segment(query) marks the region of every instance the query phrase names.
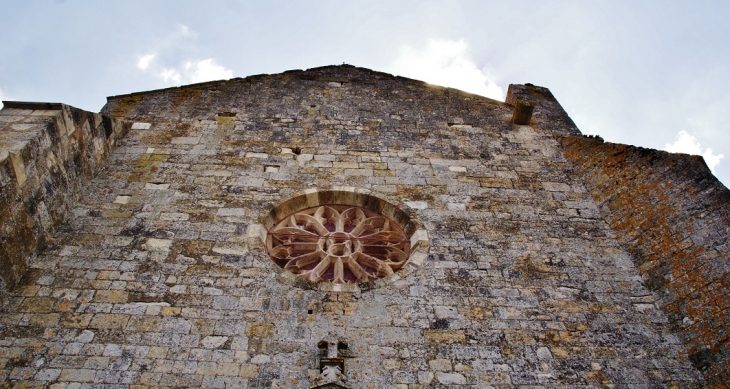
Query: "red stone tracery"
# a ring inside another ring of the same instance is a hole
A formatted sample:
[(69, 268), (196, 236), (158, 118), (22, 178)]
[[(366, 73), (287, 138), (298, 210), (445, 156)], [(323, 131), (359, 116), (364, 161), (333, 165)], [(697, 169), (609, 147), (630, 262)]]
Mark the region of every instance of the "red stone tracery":
[(399, 225), (391, 220), (372, 211), (360, 207), (341, 205), (329, 205), (305, 209), (294, 213), (284, 218), (269, 230), (267, 237), (267, 249), (271, 257), (277, 265), (312, 282), (357, 283), (367, 282), (390, 275), (404, 265), (409, 255), (409, 240)]

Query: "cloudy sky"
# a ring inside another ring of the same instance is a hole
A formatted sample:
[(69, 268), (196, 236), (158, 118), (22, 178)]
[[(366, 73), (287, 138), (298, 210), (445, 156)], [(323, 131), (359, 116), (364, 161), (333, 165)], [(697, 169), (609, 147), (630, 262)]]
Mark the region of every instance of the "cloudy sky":
[(730, 1), (617, 0), (565, 1), (405, 1), (235, 1), (47, 0), (18, 1), (0, 0), (3, 21), (0, 25), (0, 100), (64, 102), (90, 111), (99, 111), (108, 96), (190, 83), (344, 63), (407, 76), (503, 100), (508, 84), (529, 82), (549, 88), (585, 134), (599, 134), (608, 141), (703, 155), (708, 165), (726, 185), (730, 184), (730, 37)]

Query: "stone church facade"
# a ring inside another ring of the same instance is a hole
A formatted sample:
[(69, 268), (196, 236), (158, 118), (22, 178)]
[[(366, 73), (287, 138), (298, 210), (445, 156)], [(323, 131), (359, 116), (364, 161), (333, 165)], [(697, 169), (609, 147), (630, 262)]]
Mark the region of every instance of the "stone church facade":
[(701, 158), (603, 142), (600, 138), (583, 136), (547, 89), (531, 85), (511, 85), (505, 102), (345, 65), (199, 84), (112, 97), (99, 114), (59, 104), (7, 102), (0, 113), (0, 274), (3, 304), (0, 313), (0, 377), (3, 387), (42, 388), (404, 388), (659, 388), (728, 387), (730, 352), (728, 344), (730, 192), (711, 175)]

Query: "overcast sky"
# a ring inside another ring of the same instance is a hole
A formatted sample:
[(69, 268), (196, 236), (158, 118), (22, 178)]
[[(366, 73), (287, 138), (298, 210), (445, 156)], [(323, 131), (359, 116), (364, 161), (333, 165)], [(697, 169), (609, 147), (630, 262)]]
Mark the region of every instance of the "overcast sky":
[(196, 82), (344, 63), (407, 76), (503, 100), (509, 83), (531, 83), (549, 88), (585, 134), (598, 134), (608, 141), (703, 155), (708, 165), (727, 186), (730, 182), (730, 49), (730, 1), (592, 1), (318, 1), (154, 1), (128, 0), (80, 1), (0, 0), (0, 100), (60, 102), (99, 112), (108, 96)]

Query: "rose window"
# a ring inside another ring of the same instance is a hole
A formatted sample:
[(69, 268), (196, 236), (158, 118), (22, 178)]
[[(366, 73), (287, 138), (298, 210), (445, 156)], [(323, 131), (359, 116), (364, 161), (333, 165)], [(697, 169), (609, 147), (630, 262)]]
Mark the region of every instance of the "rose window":
[(294, 213), (282, 219), (269, 230), (266, 243), (269, 254), (278, 266), (312, 282), (361, 283), (388, 276), (403, 266), (409, 257), (410, 241), (400, 226), (393, 221), (370, 210), (354, 206), (342, 205), (328, 205), (305, 209)]

